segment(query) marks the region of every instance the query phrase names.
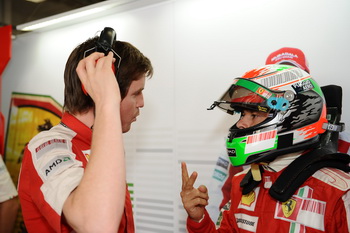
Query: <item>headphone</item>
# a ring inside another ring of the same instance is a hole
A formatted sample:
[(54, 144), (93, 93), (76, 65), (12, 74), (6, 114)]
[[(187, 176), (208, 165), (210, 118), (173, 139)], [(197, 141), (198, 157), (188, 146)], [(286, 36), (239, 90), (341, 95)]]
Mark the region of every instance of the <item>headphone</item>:
[[(99, 52), (104, 53), (106, 57), (110, 51), (114, 54), (114, 58), (116, 59), (117, 68), (116, 70), (114, 64), (112, 64), (112, 69), (117, 79), (118, 79), (118, 73), (121, 61), (121, 59), (120, 55), (116, 53), (113, 49), (113, 45), (115, 44), (116, 40), (116, 33), (114, 29), (109, 27), (106, 27), (101, 31), (100, 36), (94, 47), (89, 49), (84, 52), (84, 58), (88, 56), (94, 52)], [(85, 95), (88, 95), (83, 85), (82, 84), (82, 89)]]

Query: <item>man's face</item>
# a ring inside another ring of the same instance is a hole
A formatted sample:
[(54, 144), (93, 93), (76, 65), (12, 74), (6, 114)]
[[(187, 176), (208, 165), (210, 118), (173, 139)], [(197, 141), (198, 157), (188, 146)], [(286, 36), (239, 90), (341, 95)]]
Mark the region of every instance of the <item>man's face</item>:
[(144, 105), (143, 93), (142, 92), (145, 86), (145, 75), (141, 75), (143, 76), (139, 79), (132, 82), (127, 93), (125, 97), (121, 102), (121, 115), (122, 129), (123, 133), (125, 133), (129, 131), (133, 122), (136, 121), (136, 118), (139, 114), (139, 108), (142, 108)]
[(268, 117), (268, 113), (261, 112), (244, 109), (241, 114), (241, 118), (240, 119), (237, 123), (236, 125), (239, 129), (243, 129), (251, 127), (256, 125), (262, 122)]

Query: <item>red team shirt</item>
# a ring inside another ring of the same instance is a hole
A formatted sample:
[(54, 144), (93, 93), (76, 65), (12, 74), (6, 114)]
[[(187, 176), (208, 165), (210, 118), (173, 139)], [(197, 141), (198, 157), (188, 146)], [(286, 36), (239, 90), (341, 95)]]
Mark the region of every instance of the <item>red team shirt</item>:
[[(90, 155), (92, 132), (93, 131), (73, 116), (68, 113), (64, 113), (60, 124), (52, 128), (48, 131), (41, 132), (31, 140), (25, 150), (20, 175), (18, 189), (24, 221), (27, 229), (29, 233), (34, 232), (46, 233), (59, 232), (71, 232), (72, 230), (62, 217), (63, 204), (69, 195), (79, 184), (82, 177)], [(134, 232), (134, 225), (132, 213), (132, 207), (129, 192), (126, 192), (125, 208), (118, 233), (125, 232)]]
[(279, 172), (273, 172), (266, 169), (262, 175), (262, 182), (249, 194), (243, 196), (241, 192), (240, 183), (247, 171), (242, 172), (234, 176), (232, 181), (231, 200), (222, 210), (222, 216), (220, 216), (216, 227), (211, 219), (207, 211), (204, 218), (200, 223), (195, 222), (188, 218), (187, 223), (187, 228), (190, 233), (211, 233), (215, 232), (230, 233), (282, 233), (319, 233), (323, 232), (332, 233), (345, 233), (350, 232), (350, 175), (337, 169), (333, 169), (325, 168), (318, 171), (305, 182), (288, 201), (282, 203), (272, 198), (269, 194), (269, 189), (284, 169), (279, 169), (273, 168)]

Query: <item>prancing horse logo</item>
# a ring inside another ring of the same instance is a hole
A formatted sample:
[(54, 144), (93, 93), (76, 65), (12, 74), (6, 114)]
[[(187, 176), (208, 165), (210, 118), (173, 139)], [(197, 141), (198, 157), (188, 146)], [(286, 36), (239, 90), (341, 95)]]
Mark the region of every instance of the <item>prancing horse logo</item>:
[(288, 201), (282, 203), (282, 210), (285, 217), (287, 218), (292, 215), (293, 212), (295, 208), (297, 202), (294, 199), (291, 199), (287, 200)]

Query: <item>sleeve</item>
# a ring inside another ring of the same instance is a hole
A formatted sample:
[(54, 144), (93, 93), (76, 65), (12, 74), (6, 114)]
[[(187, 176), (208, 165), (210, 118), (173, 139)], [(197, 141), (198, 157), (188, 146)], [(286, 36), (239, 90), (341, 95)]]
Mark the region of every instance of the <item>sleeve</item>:
[(12, 180), (4, 162), (1, 155), (0, 156), (0, 203), (5, 201), (9, 200), (18, 195), (16, 188)]
[(215, 232), (222, 233), (238, 233), (238, 228), (235, 219), (231, 213), (230, 211), (222, 211), (222, 220), (219, 224), (218, 228), (217, 229), (215, 225), (211, 219), (207, 211), (205, 213), (204, 219), (199, 222), (192, 221), (189, 217), (187, 220), (187, 229), (189, 233), (217, 233)]
[(341, 233), (350, 232), (350, 190), (348, 190), (342, 197), (342, 199), (338, 202), (334, 208), (335, 212), (333, 217), (332, 220), (336, 220), (336, 225), (333, 232)]
[(39, 143), (30, 143), (26, 149), (23, 160), (20, 179), (22, 180), (19, 186), (19, 190), (23, 200), (25, 196), (30, 202), (32, 207), (23, 210), (23, 216), (26, 217), (24, 211), (29, 213), (35, 209), (39, 211), (40, 215), (44, 217), (49, 225), (58, 232), (61, 232), (62, 222), (62, 213), (64, 202), (70, 194), (79, 184), (84, 172), (82, 162), (76, 159), (76, 155), (77, 151), (73, 152), (73, 147), (70, 140), (57, 137), (52, 137), (44, 140), (40, 140)]
[(215, 228), (215, 226), (209, 215), (209, 214), (206, 210), (204, 216), (204, 217), (200, 222), (196, 222), (192, 220), (188, 217), (187, 220), (187, 229), (189, 233), (208, 233), (217, 232)]

